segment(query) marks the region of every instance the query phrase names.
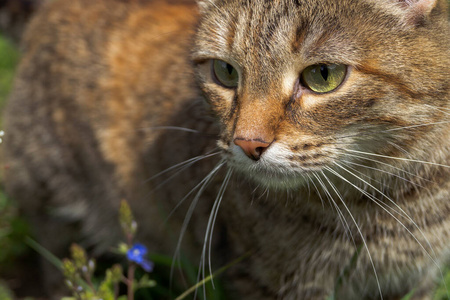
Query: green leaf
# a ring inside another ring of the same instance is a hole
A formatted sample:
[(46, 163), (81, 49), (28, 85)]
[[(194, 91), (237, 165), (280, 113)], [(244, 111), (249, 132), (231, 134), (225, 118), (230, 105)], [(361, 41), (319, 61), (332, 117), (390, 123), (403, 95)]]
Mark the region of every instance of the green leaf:
[(0, 299), (5, 300), (13, 300), (14, 298), (12, 293), (8, 288), (8, 287), (1, 282), (0, 283)]
[(112, 249), (112, 253), (113, 253), (121, 255), (126, 255), (126, 254), (130, 247), (125, 243), (121, 242), (117, 247)]
[(149, 279), (149, 278), (148, 274), (144, 274), (139, 281), (135, 286), (135, 290), (143, 288), (151, 288), (155, 286), (156, 286), (156, 281)]

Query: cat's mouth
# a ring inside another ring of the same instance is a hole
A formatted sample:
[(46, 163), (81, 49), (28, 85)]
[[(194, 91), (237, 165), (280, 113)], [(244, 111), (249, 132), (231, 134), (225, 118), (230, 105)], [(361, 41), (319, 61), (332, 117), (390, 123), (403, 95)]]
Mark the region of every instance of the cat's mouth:
[(229, 166), (236, 170), (248, 179), (256, 183), (267, 187), (279, 189), (291, 189), (306, 185), (308, 181), (314, 173), (321, 171), (330, 164), (330, 158), (316, 154), (307, 156), (294, 153), (282, 145), (278, 144), (273, 144), (260, 155), (257, 160), (243, 151), (239, 146), (233, 144), (225, 150), (224, 156)]

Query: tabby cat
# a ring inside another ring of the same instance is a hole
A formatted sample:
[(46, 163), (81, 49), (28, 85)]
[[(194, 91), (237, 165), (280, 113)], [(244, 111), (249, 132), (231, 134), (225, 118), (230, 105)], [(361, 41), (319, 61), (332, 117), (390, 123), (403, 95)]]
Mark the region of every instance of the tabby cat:
[[(433, 283), (442, 280), (442, 268), (450, 253), (450, 28), (448, 0), (205, 0), (191, 1), (58, 0), (47, 3), (31, 23), (23, 41), (24, 54), (5, 113), (4, 178), (7, 193), (19, 202), (33, 224), (39, 242), (59, 256), (71, 241), (77, 240), (97, 253), (103, 253), (121, 237), (116, 215), (121, 199), (128, 199), (140, 223), (139, 239), (161, 253), (177, 254), (181, 251), (202, 264), (202, 276), (207, 276), (211, 260), (214, 269), (240, 257), (244, 260), (228, 270), (225, 281), (231, 299), (325, 299), (333, 293), (336, 300), (399, 299), (414, 289), (413, 299), (431, 299)], [(55, 282), (48, 276), (48, 286)], [(356, 257), (354, 267), (347, 268)]]

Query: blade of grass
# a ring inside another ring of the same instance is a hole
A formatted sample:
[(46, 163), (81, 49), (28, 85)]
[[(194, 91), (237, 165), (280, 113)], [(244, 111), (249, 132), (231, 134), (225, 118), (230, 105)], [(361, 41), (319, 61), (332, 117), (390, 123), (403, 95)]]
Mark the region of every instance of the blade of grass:
[(219, 269), (215, 272), (199, 282), (187, 290), (182, 294), (175, 299), (176, 300), (180, 300), (184, 299), (190, 294), (203, 285), (210, 281), (215, 277), (216, 277), (228, 269), (232, 266), (240, 262), (246, 258), (252, 253), (250, 251), (242, 256), (231, 262), (223, 267)]
[(25, 243), (42, 256), (44, 257), (52, 264), (60, 270), (62, 270), (62, 263), (60, 259), (59, 259), (49, 251), (42, 246), (34, 240), (28, 236), (26, 237), (25, 238)]

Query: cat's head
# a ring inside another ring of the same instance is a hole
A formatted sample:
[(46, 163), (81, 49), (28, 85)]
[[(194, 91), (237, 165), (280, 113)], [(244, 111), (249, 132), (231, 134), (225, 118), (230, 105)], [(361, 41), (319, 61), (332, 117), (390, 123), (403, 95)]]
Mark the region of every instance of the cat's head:
[(263, 184), (278, 187), (296, 187), (314, 172), (338, 168), (352, 162), (354, 168), (362, 153), (401, 157), (413, 152), (428, 133), (432, 134), (435, 127), (422, 125), (440, 121), (443, 115), (441, 108), (448, 107), (450, 86), (449, 29), (447, 13), (447, 0), (341, 0), (203, 0), (199, 2), (202, 16), (196, 37), (193, 55), (198, 80), (208, 102), (218, 117), (222, 129), (219, 143), (230, 166)]

